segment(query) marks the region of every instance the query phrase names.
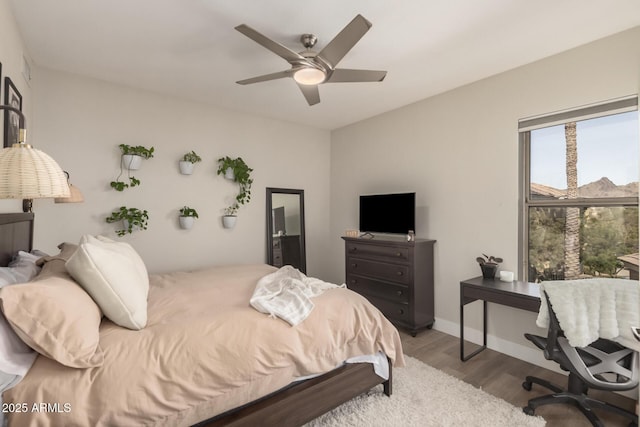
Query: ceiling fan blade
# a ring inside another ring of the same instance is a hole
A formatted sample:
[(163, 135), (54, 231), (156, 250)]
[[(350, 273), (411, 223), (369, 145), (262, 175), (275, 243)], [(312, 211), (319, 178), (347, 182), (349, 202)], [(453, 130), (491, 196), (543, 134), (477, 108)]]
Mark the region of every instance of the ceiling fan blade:
[(335, 69), (325, 83), (355, 82), (379, 82), (385, 79), (387, 73), (386, 71), (351, 69)]
[(256, 42), (284, 59), (290, 63), (307, 62), (307, 61), (303, 56), (276, 42), (263, 35), (245, 24), (242, 24), (234, 28)]
[(264, 75), (242, 80), (235, 82), (238, 84), (244, 85), (273, 80), (288, 77), (290, 77), (292, 73), (292, 70), (287, 70)]
[(298, 86), (302, 92), (309, 105), (311, 106), (319, 103), (320, 101), (318, 85), (306, 85), (298, 84)]
[(319, 52), (317, 56), (320, 57), (330, 64), (333, 68), (362, 37), (369, 29), (373, 25), (361, 15), (357, 15), (354, 19)]

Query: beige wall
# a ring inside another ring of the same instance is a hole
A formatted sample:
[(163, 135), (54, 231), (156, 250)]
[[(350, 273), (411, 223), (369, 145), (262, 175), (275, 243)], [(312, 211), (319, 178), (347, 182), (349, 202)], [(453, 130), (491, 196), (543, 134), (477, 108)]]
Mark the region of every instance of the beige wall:
[[(503, 270), (517, 270), (518, 192), (518, 151), (517, 120), (521, 118), (637, 93), (640, 79), (640, 27), (635, 29), (457, 89), (353, 125), (334, 131), (331, 140), (331, 238), (332, 269), (328, 279), (340, 282), (344, 277), (343, 243), (340, 237), (345, 230), (358, 227), (358, 195), (368, 193), (417, 191), (417, 236), (437, 240), (435, 254), (435, 292), (436, 328), (454, 335), (459, 335), (459, 280), (480, 275), (475, 258), (483, 253), (504, 257)], [(522, 337), (523, 332), (536, 332), (534, 314), (491, 304), (489, 325), (490, 345), (504, 352), (540, 362), (541, 354)], [(469, 306), (468, 323), (473, 329), (470, 333), (478, 339), (481, 322), (478, 308)]]
[[(84, 192), (85, 204), (55, 204), (50, 200), (37, 200), (33, 203), (36, 214), (36, 247), (50, 252), (62, 241), (76, 242), (83, 233), (104, 234), (114, 237), (115, 226), (104, 221), (111, 211), (123, 205), (149, 210), (149, 229), (123, 238), (137, 249), (152, 272), (199, 267), (214, 264), (266, 262), (265, 187), (305, 189), (308, 265), (310, 274), (320, 275), (326, 268), (329, 190), (329, 132), (272, 120), (259, 118), (52, 70), (38, 69), (34, 90), (33, 140), (71, 174), (71, 182)], [(232, 230), (223, 229), (221, 223), (222, 208), (231, 203), (238, 186), (216, 175), (216, 159), (225, 155), (241, 156), (254, 171), (251, 202), (240, 209), (236, 227)], [(142, 181), (141, 186), (118, 192), (108, 186), (119, 174), (119, 148), (121, 143), (156, 147), (155, 158), (143, 162), (142, 168), (133, 174)], [(192, 176), (180, 175), (177, 161), (189, 150), (195, 150), (203, 159)], [(178, 209), (185, 205), (198, 209), (200, 217), (190, 231), (178, 228)]]

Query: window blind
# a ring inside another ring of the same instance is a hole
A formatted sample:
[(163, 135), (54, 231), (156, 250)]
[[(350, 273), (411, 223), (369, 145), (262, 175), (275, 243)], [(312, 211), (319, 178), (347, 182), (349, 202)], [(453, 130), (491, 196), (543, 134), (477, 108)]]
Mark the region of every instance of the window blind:
[(562, 124), (569, 122), (590, 119), (610, 115), (631, 111), (638, 110), (638, 95), (632, 96), (569, 110), (561, 111), (544, 115), (521, 119), (518, 122), (518, 126), (519, 132), (524, 132), (546, 127)]

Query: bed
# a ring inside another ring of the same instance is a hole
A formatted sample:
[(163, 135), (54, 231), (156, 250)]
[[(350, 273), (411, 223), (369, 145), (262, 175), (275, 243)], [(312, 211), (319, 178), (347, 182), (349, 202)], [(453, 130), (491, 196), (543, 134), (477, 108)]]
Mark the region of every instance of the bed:
[[(271, 318), (247, 306), (257, 279), (274, 271), (274, 267), (262, 265), (215, 266), (194, 272), (177, 272), (150, 276), (146, 325), (138, 330), (124, 328), (99, 314), (99, 338), (89, 350), (85, 342), (77, 346), (84, 353), (69, 362), (67, 353), (47, 348), (38, 349), (40, 354), (23, 380), (2, 394), (5, 404), (27, 403), (26, 409), (6, 413), (10, 425), (191, 425), (206, 426), (229, 425), (301, 425), (379, 384), (383, 384), (384, 393), (391, 396), (391, 365), (402, 366), (402, 349), (397, 331), (377, 310), (358, 295), (345, 289), (331, 289), (314, 299), (315, 307), (307, 319), (294, 328), (280, 319)], [(32, 250), (33, 214), (0, 214), (0, 258), (4, 265), (19, 250)], [(57, 256), (50, 257), (36, 280), (53, 281), (52, 290), (69, 278), (63, 267), (73, 247), (67, 243)], [(0, 294), (7, 319), (13, 319), (12, 306), (33, 306), (38, 314), (52, 305), (50, 297), (43, 298), (42, 307), (28, 299), (16, 300), (4, 288)], [(355, 356), (374, 354), (382, 350), (388, 359), (389, 377), (384, 379), (377, 375), (372, 363), (341, 363)], [(56, 305), (77, 304), (70, 295)], [(91, 320), (81, 325), (91, 330)]]

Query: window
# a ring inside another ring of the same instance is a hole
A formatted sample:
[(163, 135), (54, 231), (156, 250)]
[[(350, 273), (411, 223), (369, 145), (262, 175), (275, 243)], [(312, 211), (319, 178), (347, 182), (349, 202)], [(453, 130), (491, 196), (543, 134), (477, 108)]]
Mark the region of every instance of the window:
[(638, 278), (638, 188), (640, 145), (638, 114), (638, 100), (636, 96), (601, 104), (519, 121), (519, 135), (521, 155), (520, 200), (520, 278), (532, 282), (594, 277)]

